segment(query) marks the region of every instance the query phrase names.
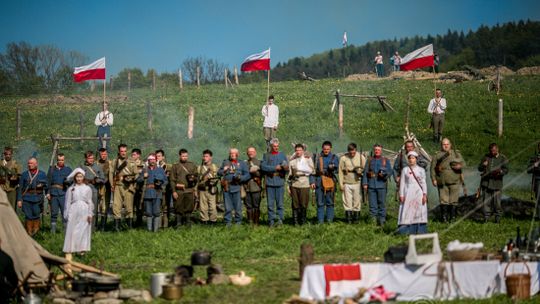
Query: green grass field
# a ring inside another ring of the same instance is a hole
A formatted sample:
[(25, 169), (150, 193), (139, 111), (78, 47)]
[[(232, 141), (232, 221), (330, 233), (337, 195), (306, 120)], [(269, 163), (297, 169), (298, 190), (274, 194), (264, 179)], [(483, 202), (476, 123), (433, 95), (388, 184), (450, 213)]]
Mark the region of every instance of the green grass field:
[[(299, 291), (298, 262), (300, 244), (307, 242), (313, 244), (318, 263), (369, 261), (380, 261), (388, 246), (404, 242), (407, 238), (392, 235), (396, 224), (397, 206), (389, 190), (388, 205), (389, 222), (382, 230), (363, 222), (353, 226), (340, 222), (343, 216), (340, 194), (336, 196), (338, 222), (330, 225), (285, 226), (274, 229), (244, 226), (231, 229), (195, 226), (191, 229), (169, 230), (154, 234), (139, 230), (120, 233), (97, 233), (93, 235), (92, 251), (80, 260), (120, 274), (126, 287), (149, 288), (150, 273), (171, 272), (175, 266), (188, 263), (192, 250), (205, 249), (213, 252), (213, 261), (222, 265), (228, 274), (243, 270), (256, 279), (252, 285), (243, 288), (231, 286), (188, 287), (184, 290), (186, 303), (278, 303)], [(426, 108), (433, 91), (433, 83), (428, 81), (386, 80), (379, 81), (347, 82), (340, 80), (325, 80), (317, 82), (284, 82), (272, 84), (271, 90), (281, 111), (278, 136), (286, 153), (292, 153), (291, 142), (306, 142), (310, 151), (320, 150), (320, 144), (327, 139), (333, 141), (335, 152), (344, 152), (347, 144), (353, 140), (365, 151), (375, 143), (382, 143), (387, 149), (398, 150), (402, 143), (406, 102), (410, 95), (411, 114), (410, 127), (430, 154), (438, 148), (431, 141), (431, 132)], [(171, 89), (158, 91), (140, 90), (130, 92), (128, 101), (110, 104), (115, 116), (112, 145), (126, 142), (131, 147), (140, 147), (144, 154), (161, 147), (166, 151), (169, 161), (176, 161), (178, 148), (188, 148), (193, 162), (198, 163), (202, 149), (209, 148), (215, 152), (214, 160), (219, 163), (226, 155), (228, 147), (237, 147), (242, 150), (253, 143), (261, 152), (263, 145), (261, 108), (266, 97), (266, 83), (244, 85), (226, 90), (223, 85), (211, 85), (200, 88), (189, 87), (180, 92)], [(521, 77), (506, 77), (502, 94), (505, 104), (504, 137), (497, 138), (497, 96), (487, 92), (487, 82), (466, 82), (458, 84), (438, 83), (449, 103), (446, 119), (445, 133), (463, 154), (468, 166), (468, 187), (470, 191), (477, 187), (478, 177), (475, 168), (490, 142), (498, 141), (502, 153), (510, 159), (511, 174), (507, 179), (506, 195), (527, 200), (531, 197), (528, 191), (530, 177), (524, 173), (528, 157), (534, 154), (536, 144), (540, 138), (540, 94), (537, 89), (540, 80), (539, 76)], [(0, 144), (16, 146), (17, 159), (23, 160), (36, 150), (43, 169), (47, 167), (52, 147), (49, 136), (57, 133), (66, 136), (79, 136), (79, 112), (86, 121), (84, 135), (95, 135), (93, 120), (100, 107), (100, 103), (66, 104), (56, 102), (32, 105), (22, 104), (22, 139), (15, 141), (15, 106), (19, 99), (3, 97), (0, 112), (1, 121)], [(429, 224), (429, 230), (439, 232), (443, 248), (450, 240), (483, 241), (488, 252), (497, 252), (508, 238), (514, 237), (516, 225), (527, 231), (530, 221), (505, 217), (500, 226), (490, 223), (484, 225), (467, 220), (451, 227), (435, 222)], [(340, 139), (337, 126), (337, 114), (330, 111), (336, 88), (343, 93), (385, 95), (397, 112), (383, 112), (377, 102), (345, 99), (344, 134)], [(83, 150), (95, 149), (96, 143), (67, 142), (60, 145), (69, 165), (75, 166), (81, 162)], [(46, 233), (38, 235), (38, 241), (53, 253), (61, 254), (63, 236)], [(193, 139), (187, 140), (187, 114), (189, 105), (195, 108), (195, 130)], [(145, 101), (152, 102), (154, 132), (147, 131)], [(484, 302), (511, 302), (502, 296)], [(290, 200), (286, 197), (286, 217), (290, 218)], [(435, 204), (436, 194), (431, 190), (431, 207)], [(205, 276), (205, 269), (197, 269), (198, 276)], [(314, 217), (314, 209), (310, 205), (309, 216)], [(367, 209), (364, 205), (361, 214), (366, 215)]]

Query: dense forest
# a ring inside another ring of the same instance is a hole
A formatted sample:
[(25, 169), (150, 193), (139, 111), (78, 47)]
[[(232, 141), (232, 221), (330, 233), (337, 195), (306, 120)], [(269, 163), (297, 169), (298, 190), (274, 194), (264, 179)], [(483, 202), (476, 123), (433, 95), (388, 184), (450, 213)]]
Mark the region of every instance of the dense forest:
[[(339, 49), (334, 49), (305, 58), (297, 57), (276, 65), (271, 72), (273, 81), (297, 79), (302, 72), (313, 78), (343, 77), (354, 73), (366, 73), (374, 69), (373, 59), (377, 51), (381, 51), (385, 59), (386, 70), (390, 69), (388, 58), (397, 50), (402, 55), (427, 44), (433, 43), (435, 51), (440, 57), (440, 70), (444, 71), (460, 69), (465, 64), (478, 67), (483, 67), (500, 64), (515, 69), (526, 66), (540, 66), (540, 21), (519, 21), (491, 27), (481, 26), (477, 30), (466, 33), (448, 30), (447, 34), (423, 37), (417, 36), (398, 39), (369, 42), (361, 46), (350, 45)], [(7, 45), (4, 53), (0, 55), (0, 95), (20, 95), (46, 93), (68, 93), (88, 88), (92, 83), (75, 84), (72, 80), (73, 67), (90, 63), (88, 57), (76, 51), (64, 51), (52, 45), (33, 46), (25, 42), (14, 42)], [(136, 68), (126, 68), (108, 79), (115, 84), (110, 89), (123, 90), (128, 87), (128, 76), (131, 77), (131, 88), (151, 88), (155, 76), (157, 87), (177, 87), (179, 76), (175, 73), (158, 73), (153, 68), (145, 72)], [(195, 83), (196, 69), (200, 68), (201, 83), (223, 82), (224, 69), (230, 67), (216, 60), (202, 57), (186, 58), (181, 65), (170, 70), (182, 69), (184, 82)], [(259, 81), (266, 78), (266, 73), (256, 72), (240, 74), (241, 82)]]

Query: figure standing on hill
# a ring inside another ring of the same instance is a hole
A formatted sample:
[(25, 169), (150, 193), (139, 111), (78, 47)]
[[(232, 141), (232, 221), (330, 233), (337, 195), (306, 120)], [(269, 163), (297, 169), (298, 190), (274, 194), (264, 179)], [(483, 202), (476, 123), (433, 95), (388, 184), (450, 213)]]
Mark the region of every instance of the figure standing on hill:
[(399, 191), (399, 199), (400, 203), (398, 217), (398, 232), (401, 234), (420, 234), (427, 233), (428, 210), (427, 205), (427, 193), (426, 174), (425, 169), (417, 165), (418, 153), (412, 151), (407, 153), (408, 163), (406, 167), (401, 171)]
[(532, 174), (531, 189), (533, 195), (536, 199), (536, 209), (537, 207), (536, 215), (537, 219), (540, 219), (540, 143), (539, 141), (535, 157), (530, 158), (527, 171), (528, 173)]
[(269, 226), (274, 226), (276, 218), (278, 226), (282, 224), (284, 219), (284, 194), (285, 178), (289, 170), (289, 164), (287, 158), (284, 153), (279, 151), (279, 142), (277, 138), (273, 138), (270, 143), (271, 151), (265, 154), (261, 163), (261, 168), (266, 174), (265, 180), (266, 184), (267, 201)]
[(438, 142), (441, 140), (445, 121), (445, 114), (447, 106), (447, 101), (442, 95), (442, 90), (437, 88), (435, 91), (435, 98), (431, 99), (427, 108), (428, 113), (432, 115), (431, 122), (430, 126), (433, 127), (433, 141)]
[(110, 209), (109, 205), (111, 198), (111, 186), (109, 178), (111, 167), (111, 162), (108, 157), (108, 153), (106, 148), (99, 148), (99, 159), (97, 163), (103, 173), (104, 177), (104, 182), (98, 185), (98, 204), (96, 216), (100, 215), (101, 219), (99, 226), (100, 231), (105, 231), (106, 222), (108, 213)]
[(113, 194), (113, 214), (115, 221), (115, 231), (119, 232), (122, 213), (121, 215), (122, 208), (124, 205), (126, 213), (125, 217), (129, 228), (132, 228), (133, 216), (133, 194), (135, 191), (135, 184), (137, 176), (137, 168), (135, 162), (127, 158), (127, 145), (121, 143), (118, 147), (118, 157), (112, 161), (109, 176), (109, 180), (111, 183), (111, 190)]
[(271, 139), (276, 138), (277, 130), (279, 122), (279, 110), (278, 106), (274, 102), (274, 96), (270, 95), (266, 104), (262, 108), (261, 112), (264, 118), (263, 127), (263, 133), (266, 143), (268, 151), (270, 151), (270, 143)]
[(452, 145), (449, 139), (445, 138), (441, 140), (441, 147), (440, 151), (436, 152), (432, 159), (431, 166), (431, 170), (430, 174), (433, 186), (438, 187), (439, 199), (439, 204), (441, 216), (441, 221), (445, 222), (452, 221), (456, 216), (457, 206), (459, 197), (460, 189), (462, 185), (462, 168), (464, 165), (464, 161), (459, 151), (452, 149)]
[(361, 204), (362, 196), (360, 183), (364, 170), (364, 166), (366, 161), (365, 156), (357, 152), (357, 145), (354, 143), (350, 143), (347, 148), (348, 152), (339, 159), (339, 168), (338, 173), (340, 189), (342, 192), (342, 197), (346, 218), (348, 223), (358, 222), (361, 209)]
[(313, 160), (315, 168), (315, 176), (312, 180), (311, 188), (315, 189), (317, 205), (317, 218), (319, 225), (325, 222), (325, 212), (326, 214), (326, 219), (329, 223), (333, 222), (334, 216), (334, 204), (336, 188), (336, 175), (339, 165), (337, 156), (331, 152), (332, 144), (329, 140), (322, 143), (322, 152), (318, 155), (314, 155)]
[(304, 144), (295, 144), (295, 153), (292, 160), (290, 160), (289, 167), (289, 190), (292, 200), (293, 221), (295, 225), (306, 223), (307, 209), (309, 204), (310, 190), (310, 186), (313, 181), (313, 175), (315, 172), (313, 161), (310, 156), (310, 155), (305, 152)]
[(22, 208), (25, 218), (25, 227), (27, 232), (30, 236), (34, 236), (40, 229), (40, 218), (42, 211), (42, 206), (44, 198), (44, 194), (47, 193), (48, 189), (47, 175), (41, 170), (39, 170), (37, 158), (31, 157), (27, 163), (27, 171), (24, 171), (21, 176), (20, 185), (17, 189), (17, 207)]
[(215, 224), (217, 221), (217, 206), (216, 197), (218, 188), (217, 184), (219, 183), (218, 172), (218, 166), (212, 162), (213, 155), (212, 151), (207, 149), (202, 152), (202, 161), (200, 166), (198, 166), (198, 170), (199, 182), (197, 187), (198, 189), (198, 194), (200, 205), (200, 219), (203, 224)]
[(238, 159), (239, 153), (238, 149), (232, 147), (229, 151), (229, 158), (223, 161), (221, 166), (218, 171), (218, 175), (222, 177), (222, 184), (225, 207), (224, 221), (229, 228), (232, 224), (232, 214), (234, 210), (234, 220), (237, 225), (241, 225), (242, 221), (242, 208), (241, 191), (242, 183), (246, 182), (250, 177), (250, 175), (246, 163)]
[[(48, 180), (48, 189), (47, 198), (49, 202), (51, 210), (51, 232), (56, 233), (58, 215), (60, 211), (61, 219), (64, 219), (65, 201), (65, 191), (69, 185), (67, 179), (67, 177), (71, 174), (72, 170), (71, 168), (65, 165), (65, 155), (62, 153), (57, 153), (57, 164), (50, 167), (47, 174)], [(64, 229), (66, 228), (64, 220)]]
[(103, 142), (102, 138), (107, 137), (111, 137), (111, 127), (113, 124), (113, 114), (108, 111), (108, 106), (104, 103), (103, 111), (99, 112), (96, 116), (94, 123), (98, 127), (97, 131), (98, 143), (98, 150), (101, 148), (106, 148), (109, 152), (109, 140), (105, 140), (105, 146), (103, 146)]
[(500, 153), (496, 143), (491, 143), (489, 146), (489, 153), (484, 156), (478, 167), (478, 171), (481, 172), (481, 193), (485, 223), (489, 220), (491, 214), (495, 214), (495, 222), (499, 224), (502, 213), (501, 199), (503, 184), (503, 176), (508, 173), (508, 161), (506, 157)]
[(63, 252), (68, 253), (82, 253), (90, 251), (91, 247), (91, 235), (93, 218), (94, 214), (93, 191), (85, 182), (85, 172), (80, 168), (76, 168), (68, 177), (68, 181), (73, 181), (73, 185), (68, 188), (65, 201), (66, 207), (64, 218), (67, 223)]
[(189, 161), (189, 154), (187, 150), (183, 148), (179, 150), (179, 161), (172, 166), (170, 180), (174, 190), (173, 194), (174, 203), (174, 207), (176, 215), (176, 224), (178, 228), (182, 225), (191, 226), (192, 222), (192, 214), (195, 208), (195, 202), (197, 193), (196, 188), (198, 180), (197, 171), (197, 167), (193, 162)]
[(402, 58), (400, 56), (397, 50), (393, 56), (392, 55), (391, 62), (393, 67), (393, 71), (398, 71), (400, 70), (400, 66)]
[(263, 177), (261, 171), (261, 161), (257, 157), (257, 153), (256, 148), (252, 146), (247, 149), (246, 153), (248, 158), (246, 161), (250, 175), (250, 178), (244, 185), (246, 192), (245, 202), (248, 220), (255, 225), (259, 225), (260, 215), (260, 205), (262, 197), (262, 182)]
[(364, 166), (364, 171), (368, 171), (363, 174), (362, 181), (364, 192), (367, 192), (369, 203), (370, 215), (373, 221), (379, 226), (384, 226), (386, 219), (386, 207), (385, 207), (387, 191), (387, 181), (393, 174), (392, 168), (390, 162), (390, 160), (382, 155), (382, 146), (376, 143), (373, 147), (373, 156), (368, 158)]
[(376, 70), (377, 75), (379, 78), (384, 77), (384, 72), (383, 57), (380, 51), (378, 51), (376, 56), (374, 59)]
[(3, 153), (3, 158), (0, 164), (0, 187), (5, 191), (9, 201), (9, 202), (15, 211), (17, 207), (17, 189), (19, 186), (19, 180), (21, 175), (22, 169), (21, 165), (13, 158), (13, 149), (10, 147), (5, 147)]

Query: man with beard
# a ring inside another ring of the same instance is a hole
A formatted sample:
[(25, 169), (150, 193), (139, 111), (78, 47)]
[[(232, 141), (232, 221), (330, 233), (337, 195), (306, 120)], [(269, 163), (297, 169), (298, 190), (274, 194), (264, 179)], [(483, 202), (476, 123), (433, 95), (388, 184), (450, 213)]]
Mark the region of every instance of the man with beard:
[(33, 237), (40, 230), (40, 218), (42, 210), (40, 205), (43, 203), (44, 195), (48, 190), (47, 175), (41, 170), (39, 170), (37, 158), (33, 157), (27, 161), (27, 170), (22, 173), (17, 195), (17, 207), (22, 208), (25, 218), (25, 227), (28, 234)]
[(489, 146), (489, 153), (485, 155), (478, 167), (478, 171), (481, 172), (481, 182), (480, 182), (482, 198), (484, 218), (485, 222), (489, 221), (490, 215), (495, 214), (495, 222), (499, 224), (502, 214), (501, 199), (503, 184), (503, 178), (508, 172), (508, 160), (504, 155), (499, 153), (498, 145), (492, 142)]
[(293, 225), (302, 225), (306, 222), (307, 210), (309, 203), (310, 189), (310, 185), (313, 180), (312, 174), (315, 173), (314, 165), (312, 159), (306, 152), (303, 144), (295, 144), (295, 153), (292, 160), (289, 163), (289, 192), (292, 199)]
[(270, 151), (264, 155), (261, 165), (261, 169), (265, 172), (266, 176), (265, 178), (266, 184), (267, 199), (269, 223), (270, 227), (274, 226), (276, 218), (276, 210), (277, 214), (278, 225), (282, 225), (284, 218), (284, 195), (285, 177), (289, 170), (288, 160), (284, 153), (279, 151), (279, 140), (275, 138), (270, 141)]
[(218, 171), (218, 175), (222, 177), (222, 183), (225, 206), (225, 210), (224, 219), (227, 227), (230, 227), (232, 223), (232, 212), (234, 211), (234, 217), (236, 225), (241, 225), (242, 221), (242, 217), (241, 184), (248, 180), (250, 176), (246, 163), (238, 159), (239, 153), (238, 149), (233, 148), (229, 150), (229, 158), (223, 162)]
[(111, 190), (113, 194), (113, 214), (115, 221), (115, 231), (120, 231), (120, 225), (122, 208), (124, 205), (126, 213), (125, 216), (128, 228), (132, 228), (133, 224), (133, 195), (135, 191), (135, 184), (137, 176), (137, 167), (136, 163), (127, 157), (127, 145), (121, 143), (118, 147), (118, 157), (111, 162), (112, 166), (110, 170), (109, 179), (111, 182)]
[(313, 189), (315, 189), (317, 205), (317, 219), (319, 224), (323, 224), (325, 220), (325, 212), (326, 214), (326, 219), (329, 223), (333, 222), (334, 216), (334, 202), (336, 187), (335, 183), (336, 179), (335, 175), (339, 165), (337, 156), (331, 152), (332, 144), (329, 140), (322, 143), (322, 152), (318, 155), (314, 155), (314, 162), (316, 175), (311, 185)]
[(64, 224), (64, 230), (66, 226), (64, 221), (65, 199), (65, 194), (68, 184), (66, 180), (72, 171), (71, 167), (65, 166), (65, 155), (62, 153), (57, 153), (57, 164), (49, 168), (47, 175), (48, 179), (48, 191), (47, 198), (50, 204), (51, 216), (51, 232), (56, 233), (58, 213), (59, 211)]
[(257, 152), (254, 146), (249, 146), (246, 152), (248, 158), (246, 161), (248, 168), (250, 178), (244, 185), (246, 193), (245, 202), (247, 213), (248, 221), (256, 225), (260, 224), (259, 223), (260, 217), (260, 207), (262, 188), (261, 161), (257, 159)]
[(197, 167), (195, 164), (188, 160), (189, 156), (187, 149), (179, 149), (179, 162), (173, 165), (170, 179), (174, 190), (173, 194), (174, 203), (174, 207), (176, 215), (176, 222), (178, 228), (182, 225), (190, 226), (192, 222), (192, 214), (195, 208), (195, 202), (197, 179)]

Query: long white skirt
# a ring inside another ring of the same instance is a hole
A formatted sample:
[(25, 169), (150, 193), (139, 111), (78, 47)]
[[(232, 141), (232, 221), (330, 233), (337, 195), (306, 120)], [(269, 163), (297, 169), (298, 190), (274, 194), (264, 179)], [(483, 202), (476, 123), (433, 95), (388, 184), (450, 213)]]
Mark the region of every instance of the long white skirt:
[(70, 207), (64, 245), (63, 252), (67, 253), (82, 252), (90, 251), (91, 247), (91, 223), (88, 222), (89, 210), (89, 205), (83, 201), (75, 201)]

